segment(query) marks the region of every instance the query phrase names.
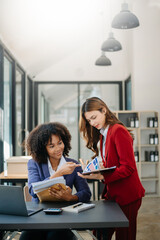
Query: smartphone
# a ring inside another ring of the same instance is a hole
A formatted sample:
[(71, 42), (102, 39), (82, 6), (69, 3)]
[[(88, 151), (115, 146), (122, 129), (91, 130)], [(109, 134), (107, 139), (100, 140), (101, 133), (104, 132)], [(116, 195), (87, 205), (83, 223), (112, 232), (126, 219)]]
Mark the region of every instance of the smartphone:
[(62, 210), (61, 208), (49, 208), (42, 210), (47, 214), (59, 214), (63, 211)]

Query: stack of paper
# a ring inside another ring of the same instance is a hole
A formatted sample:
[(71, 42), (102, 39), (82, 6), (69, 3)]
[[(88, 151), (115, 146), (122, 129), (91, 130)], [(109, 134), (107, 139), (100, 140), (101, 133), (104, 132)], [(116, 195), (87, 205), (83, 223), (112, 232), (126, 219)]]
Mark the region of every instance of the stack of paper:
[(58, 177), (56, 178), (51, 179), (37, 182), (33, 183), (32, 184), (33, 190), (36, 195), (37, 193), (38, 199), (39, 197), (40, 202), (49, 201), (58, 201), (58, 199), (57, 199), (51, 195), (49, 193), (49, 188), (53, 188), (58, 190), (60, 184), (63, 189), (66, 189), (66, 182), (64, 178), (62, 177)]
[(35, 194), (44, 190), (54, 185), (55, 184), (61, 184), (59, 183), (66, 185), (66, 182), (64, 178), (62, 177), (56, 177), (58, 178), (54, 178), (46, 180), (33, 183), (32, 184), (33, 190)]
[(75, 204), (65, 207), (61, 208), (65, 211), (68, 212), (78, 213), (94, 207), (95, 207), (95, 204), (91, 203), (84, 203), (78, 202), (80, 203)]

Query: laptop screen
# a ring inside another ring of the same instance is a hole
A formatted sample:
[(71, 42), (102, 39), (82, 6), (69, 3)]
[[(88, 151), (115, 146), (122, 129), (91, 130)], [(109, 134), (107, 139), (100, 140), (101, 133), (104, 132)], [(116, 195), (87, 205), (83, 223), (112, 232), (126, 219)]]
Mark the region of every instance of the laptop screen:
[[(23, 190), (22, 187), (18, 186), (12, 186), (0, 185), (0, 214), (5, 214), (21, 216), (28, 216), (33, 214), (41, 210), (42, 210), (42, 208), (38, 208), (31, 210), (29, 210), (29, 215), (28, 212), (24, 198)], [(33, 212), (30, 212), (31, 211)]]

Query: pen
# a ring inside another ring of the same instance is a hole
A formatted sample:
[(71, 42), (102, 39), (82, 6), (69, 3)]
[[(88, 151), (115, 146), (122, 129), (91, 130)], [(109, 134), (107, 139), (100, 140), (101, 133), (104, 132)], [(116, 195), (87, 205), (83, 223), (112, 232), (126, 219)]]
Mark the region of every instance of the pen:
[(75, 208), (82, 205), (84, 203), (78, 203), (74, 205), (73, 208)]

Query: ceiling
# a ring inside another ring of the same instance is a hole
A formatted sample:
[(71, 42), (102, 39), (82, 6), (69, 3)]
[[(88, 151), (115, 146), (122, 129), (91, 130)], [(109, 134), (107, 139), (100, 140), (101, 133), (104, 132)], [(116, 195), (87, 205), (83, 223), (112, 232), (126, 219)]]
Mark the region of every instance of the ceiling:
[[(55, 73), (54, 70), (57, 69), (57, 75), (61, 73), (62, 65), (64, 74), (70, 76), (69, 68), (75, 65), (75, 73), (80, 78), (84, 70), (81, 66), (86, 66), (86, 72), (90, 71), (93, 76), (97, 67), (94, 64), (96, 60), (101, 54), (101, 45), (106, 40), (111, 29), (110, 24), (113, 17), (120, 11), (122, 0), (37, 0), (0, 0), (0, 38), (14, 56), (31, 77), (34, 77), (35, 80), (45, 80), (52, 79)], [(122, 51), (113, 54), (109, 53), (107, 55), (112, 58), (113, 65), (108, 68), (108, 74), (110, 70), (116, 74), (117, 65), (120, 69), (124, 69), (124, 63), (128, 64), (128, 54), (127, 41), (132, 33), (131, 31), (115, 30), (115, 38), (122, 43)], [(128, 0), (129, 8), (133, 9), (133, 3), (138, 2), (138, 0)], [(159, 0), (152, 1), (148, 0), (148, 3), (153, 2), (153, 4), (160, 4)], [(120, 75), (117, 72), (117, 79)], [(89, 78), (91, 77), (86, 75), (85, 78)], [(67, 69), (63, 69), (65, 65)]]
[[(86, 46), (87, 52), (88, 55), (93, 56), (92, 52), (97, 49), (96, 57), (99, 57), (101, 53), (100, 48), (102, 43), (107, 37), (110, 30), (110, 22), (112, 13), (120, 11), (121, 0), (111, 0), (112, 3), (108, 0), (59, 0), (0, 0), (0, 37), (2, 41), (8, 48), (28, 73), (29, 74), (36, 77), (43, 72), (59, 63), (73, 54), (82, 46)], [(84, 60), (82, 55), (81, 57), (77, 64)], [(93, 61), (91, 57), (92, 64), (94, 65), (95, 57)]]

